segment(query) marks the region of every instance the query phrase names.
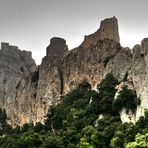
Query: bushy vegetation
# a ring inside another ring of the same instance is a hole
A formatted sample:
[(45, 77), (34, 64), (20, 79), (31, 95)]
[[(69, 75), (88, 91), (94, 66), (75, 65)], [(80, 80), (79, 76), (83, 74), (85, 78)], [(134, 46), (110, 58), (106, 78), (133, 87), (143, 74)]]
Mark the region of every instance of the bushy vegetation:
[(113, 101), (113, 106), (114, 110), (119, 112), (123, 109), (121, 108), (124, 108), (128, 110), (132, 110), (134, 113), (137, 107), (138, 104), (139, 106), (139, 100), (136, 95), (136, 92), (133, 90), (127, 88), (127, 86), (124, 86), (122, 89), (122, 90), (119, 94), (117, 98)]
[(113, 114), (112, 102), (113, 102), (115, 94), (117, 90), (116, 91), (115, 87), (118, 83), (118, 80), (114, 78), (115, 77), (111, 74), (108, 74), (105, 79), (103, 79), (101, 83), (97, 86), (97, 88), (99, 92), (99, 96), (100, 100), (98, 104), (100, 105), (100, 108), (102, 113)]
[[(119, 82), (109, 73), (104, 80), (98, 86), (98, 91), (91, 90), (91, 86), (86, 82), (84, 82), (78, 86), (78, 88), (74, 90), (65, 96), (62, 102), (55, 106), (50, 107), (44, 126), (41, 122), (34, 125), (32, 123), (28, 124), (24, 124), (24, 127), (8, 128), (0, 133), (0, 148), (125, 148), (123, 147), (129, 148), (139, 146), (143, 147), (147, 145), (147, 140), (148, 126), (148, 110), (145, 114), (145, 117), (141, 117), (139, 121), (135, 125), (131, 123), (122, 123), (118, 114), (115, 104), (114, 100), (114, 96), (116, 92), (115, 87)], [(0, 118), (3, 124), (8, 125), (5, 121), (7, 117), (6, 116), (3, 110), (0, 110)], [(130, 94), (130, 98), (135, 96), (132, 94)], [(102, 115), (102, 118), (99, 116)]]

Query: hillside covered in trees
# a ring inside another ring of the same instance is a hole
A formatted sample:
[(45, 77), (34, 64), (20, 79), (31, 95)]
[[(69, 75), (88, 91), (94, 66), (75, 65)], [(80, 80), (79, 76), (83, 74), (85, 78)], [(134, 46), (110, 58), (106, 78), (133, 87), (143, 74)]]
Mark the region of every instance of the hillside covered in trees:
[(148, 110), (145, 111), (145, 117), (141, 117), (135, 124), (131, 123), (122, 123), (119, 114), (122, 108), (124, 108), (133, 112), (136, 110), (138, 104), (140, 103), (134, 91), (124, 86), (122, 90), (116, 99), (114, 98), (116, 91), (115, 86), (120, 83), (110, 74), (108, 74), (97, 87), (97, 91), (92, 90), (90, 84), (86, 82), (81, 83), (76, 89), (67, 94), (57, 106), (50, 107), (46, 118), (45, 119), (44, 124), (40, 123), (32, 124), (34, 123), (24, 124), (22, 128), (18, 126), (13, 128), (6, 122), (7, 118), (5, 110), (0, 109), (0, 148), (125, 148), (148, 148)]

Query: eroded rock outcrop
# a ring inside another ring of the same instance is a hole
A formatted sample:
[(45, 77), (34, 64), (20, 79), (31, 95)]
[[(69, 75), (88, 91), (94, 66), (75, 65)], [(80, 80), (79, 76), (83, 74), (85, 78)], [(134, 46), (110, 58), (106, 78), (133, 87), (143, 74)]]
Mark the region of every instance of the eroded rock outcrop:
[(39, 77), (37, 95), (37, 102), (36, 106), (37, 112), (36, 110), (37, 116), (37, 121), (41, 121), (41, 117), (44, 121), (43, 116), (47, 113), (49, 106), (54, 105), (60, 100), (63, 94), (64, 89), (63, 91), (64, 84), (63, 75), (64, 71), (62, 63), (65, 55), (67, 51), (68, 53), (68, 48), (64, 39), (60, 38), (52, 38), (49, 45), (46, 50), (47, 51), (47, 55), (43, 58), (42, 63), (40, 66), (39, 71)]
[(126, 74), (130, 70), (132, 63), (132, 54), (130, 48), (123, 48), (120, 46), (119, 39), (117, 19), (114, 16), (113, 18), (107, 19), (101, 22), (100, 29), (96, 32), (88, 37), (85, 38), (83, 43), (79, 47), (74, 49), (70, 51), (66, 50), (66, 43), (63, 39), (55, 38), (51, 39), (51, 43), (47, 48), (47, 54), (45, 58), (44, 58), (40, 67), (39, 74), (39, 79), (37, 97), (38, 102), (41, 102), (36, 106), (43, 104), (39, 108), (37, 112), (38, 116), (38, 121), (40, 121), (40, 118), (47, 113), (49, 106), (57, 103), (61, 98), (60, 96), (62, 96), (66, 94), (78, 86), (81, 82), (86, 81), (91, 84), (92, 88), (96, 89), (96, 87), (105, 76), (108, 73), (113, 73), (118, 79), (122, 80)]
[[(1, 43), (0, 58), (0, 108), (5, 108), (8, 118), (10, 119), (9, 122), (13, 124), (15, 123), (18, 124), (24, 120), (25, 120), (25, 122), (29, 121), (23, 118), (29, 117), (28, 114), (30, 107), (29, 108), (31, 101), (30, 103), (27, 96), (23, 101), (22, 97), (18, 97), (23, 94), (24, 89), (26, 86), (26, 80), (36, 69), (37, 68), (35, 63), (31, 56), (31, 52), (27, 51), (22, 51), (17, 48), (19, 47), (9, 45), (8, 43)], [(25, 114), (25, 117), (23, 117), (23, 114)]]
[(141, 104), (139, 107), (138, 105), (136, 117), (138, 119), (139, 117), (144, 115), (144, 109), (147, 109), (148, 107), (148, 97), (147, 99), (148, 93), (148, 38), (146, 38), (142, 40), (141, 45), (136, 45), (133, 49), (133, 55), (134, 55), (132, 60), (133, 60), (130, 76), (132, 77), (134, 85), (137, 95), (140, 99), (141, 100)]
[(119, 80), (122, 81), (127, 75), (127, 78), (132, 80), (133, 87), (136, 91), (137, 95), (141, 100), (141, 104), (138, 108), (136, 114), (130, 114), (130, 117), (126, 116), (124, 109), (121, 114), (123, 122), (130, 121), (131, 115), (134, 120), (139, 118), (144, 113), (144, 109), (148, 107), (148, 101), (147, 97), (148, 93), (148, 87), (147, 83), (148, 79), (148, 54), (147, 56), (148, 48), (148, 39), (144, 39), (140, 45), (136, 45), (133, 49), (125, 48), (121, 47), (118, 32), (118, 23), (116, 18), (112, 17), (104, 20), (101, 22), (100, 27), (95, 33), (85, 37), (84, 41), (79, 47), (69, 51), (64, 39), (57, 37), (51, 39), (50, 44), (47, 48), (46, 55), (43, 59), (41, 64), (38, 69), (31, 57), (31, 53), (29, 52), (17, 50), (18, 48), (5, 43), (3, 43), (0, 51), (0, 67), (1, 65), (0, 74), (0, 107), (5, 108), (11, 123), (21, 125), (27, 122), (34, 121), (32, 122), (44, 121), (44, 117), (47, 113), (48, 109), (51, 105), (56, 105), (62, 98), (66, 94), (78, 86), (81, 82), (86, 81), (95, 89), (97, 85), (104, 78), (106, 74), (111, 73)]

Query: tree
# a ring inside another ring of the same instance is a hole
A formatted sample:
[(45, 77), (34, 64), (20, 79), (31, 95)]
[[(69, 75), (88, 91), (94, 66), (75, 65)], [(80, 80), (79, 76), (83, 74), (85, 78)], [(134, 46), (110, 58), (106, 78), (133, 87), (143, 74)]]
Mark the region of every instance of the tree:
[(122, 143), (122, 139), (118, 137), (114, 137), (114, 139), (113, 137), (110, 143), (110, 147), (115, 148), (124, 148)]
[(116, 92), (115, 87), (118, 83), (118, 80), (110, 73), (106, 75), (105, 79), (103, 79), (99, 85), (97, 87), (98, 90), (100, 95), (103, 96), (105, 95), (114, 96), (115, 92)]
[(64, 148), (63, 141), (64, 140), (60, 137), (55, 135), (51, 135), (47, 136), (47, 137), (43, 145), (44, 148)]
[(116, 91), (115, 87), (118, 83), (118, 80), (111, 74), (107, 74), (106, 76), (97, 87), (97, 88), (99, 92), (99, 96), (100, 100), (99, 105), (100, 103), (101, 111), (102, 113), (113, 114), (112, 105), (112, 101), (114, 100), (114, 96), (117, 90)]
[(35, 124), (34, 129), (35, 132), (40, 132), (44, 129), (44, 125), (40, 122), (39, 122)]
[(105, 148), (105, 140), (104, 142), (105, 136), (104, 137), (103, 133), (96, 131), (98, 130), (94, 127), (89, 125), (90, 126), (87, 126), (82, 130), (81, 134), (80, 143), (78, 145), (79, 148), (85, 148), (83, 147), (90, 148), (94, 148), (98, 147), (99, 148), (103, 147)]
[(124, 148), (125, 144), (131, 141), (133, 141), (137, 132), (138, 131), (136, 126), (131, 123), (126, 123), (122, 124), (118, 125), (118, 126), (115, 131), (114, 134), (113, 138), (111, 140), (110, 146), (113, 148), (119, 147), (123, 147)]
[(123, 109), (121, 108), (126, 108), (128, 110), (132, 110), (134, 112), (136, 110), (138, 103), (138, 99), (136, 95), (136, 92), (133, 90), (127, 88), (129, 87), (125, 86), (122, 88), (122, 90), (119, 94), (117, 98), (113, 101), (113, 105), (112, 105), (115, 112), (119, 112)]
[(41, 136), (37, 133), (31, 132), (27, 132), (21, 135), (21, 136), (17, 141), (18, 148), (27, 148), (25, 147), (30, 148), (35, 148), (41, 146), (41, 145), (43, 142)]
[(129, 142), (126, 146), (126, 148), (148, 148), (148, 133), (147, 133), (143, 135), (138, 133), (136, 136), (135, 141), (133, 142)]

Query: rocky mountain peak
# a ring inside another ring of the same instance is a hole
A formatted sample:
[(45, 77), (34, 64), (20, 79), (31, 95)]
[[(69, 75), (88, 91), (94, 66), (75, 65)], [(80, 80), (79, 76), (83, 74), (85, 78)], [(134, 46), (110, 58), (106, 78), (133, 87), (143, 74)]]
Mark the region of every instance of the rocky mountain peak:
[(17, 46), (12, 46), (7, 43), (2, 43), (0, 53), (0, 108), (4, 108), (10, 120), (10, 123), (16, 125), (22, 125), (27, 122), (43, 122), (50, 106), (58, 104), (64, 96), (72, 90), (78, 87), (82, 82), (86, 82), (85, 85), (88, 86), (87, 82), (90, 84), (92, 89), (96, 89), (96, 87), (107, 74), (112, 73), (120, 82), (126, 78), (131, 78), (133, 83), (133, 87), (141, 101), (141, 105), (137, 109), (136, 115), (134, 115), (135, 121), (143, 114), (148, 105), (147, 95), (148, 97), (148, 71), (148, 38), (143, 39), (141, 45), (137, 45), (132, 49), (121, 47), (118, 31), (118, 22), (116, 18), (112, 17), (101, 21), (99, 29), (93, 34), (86, 36), (82, 44), (78, 47), (69, 51), (65, 41), (63, 38), (55, 37), (50, 40), (50, 44), (46, 50), (46, 55), (43, 59), (41, 65), (37, 68), (33, 59), (32, 60), (31, 52), (19, 50)]
[(46, 55), (52, 57), (50, 56), (63, 57), (64, 54), (67, 50), (68, 52), (68, 46), (67, 48), (66, 42), (63, 38), (55, 37), (50, 40), (50, 44), (47, 48), (46, 53)]
[(115, 41), (119, 43), (120, 42), (118, 30), (118, 21), (115, 16), (113, 17), (102, 20), (100, 24), (100, 28), (94, 33), (90, 35), (86, 36), (85, 37), (83, 43), (81, 45), (82, 47), (87, 48), (92, 45), (95, 45), (97, 41), (106, 39), (110, 39)]
[[(23, 113), (22, 108), (20, 108), (21, 104), (24, 103), (22, 98), (19, 96), (22, 94), (27, 83), (26, 79), (33, 73), (36, 71), (37, 67), (34, 60), (32, 58), (32, 53), (29, 51), (21, 51), (17, 46), (9, 45), (9, 43), (3, 43), (5, 42), (1, 43), (0, 58), (0, 108), (5, 108), (8, 117), (11, 117), (9, 121), (12, 125), (17, 124), (18, 124), (24, 120), (22, 118), (27, 119), (22, 115)], [(14, 118), (17, 116), (18, 116), (18, 118)], [(23, 122), (27, 122), (26, 120)], [(25, 105), (28, 106), (28, 104)]]

